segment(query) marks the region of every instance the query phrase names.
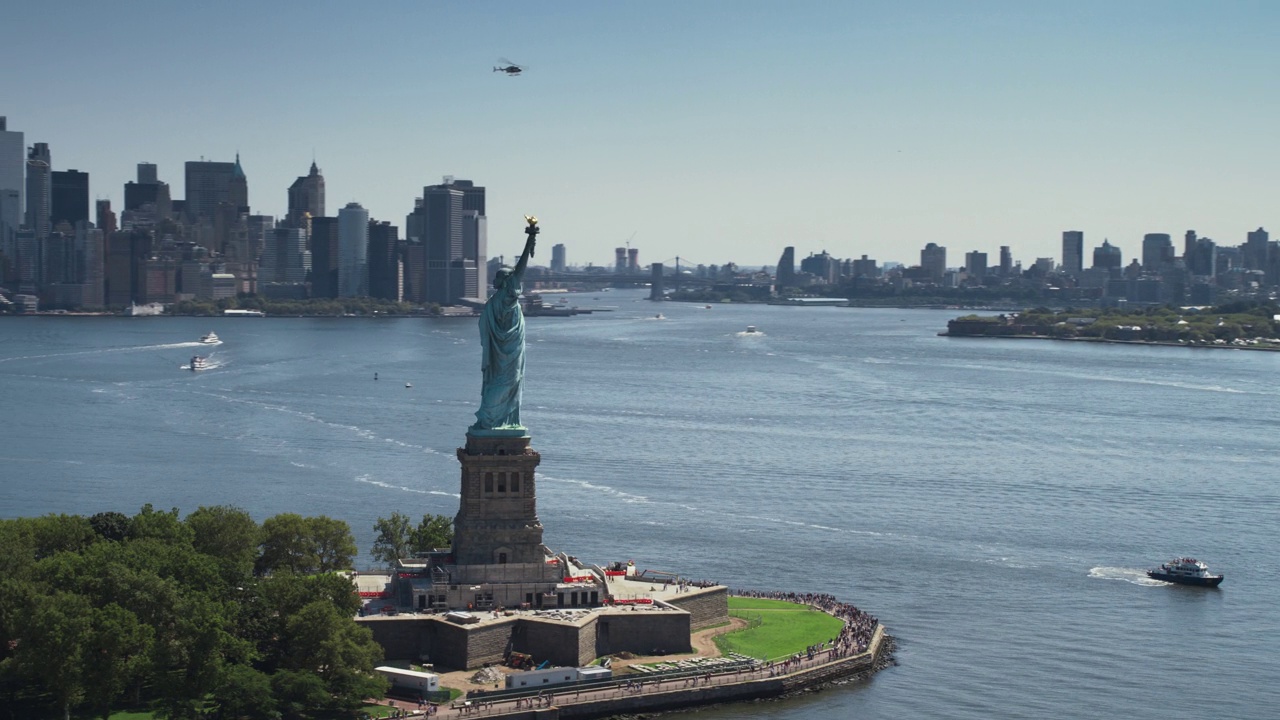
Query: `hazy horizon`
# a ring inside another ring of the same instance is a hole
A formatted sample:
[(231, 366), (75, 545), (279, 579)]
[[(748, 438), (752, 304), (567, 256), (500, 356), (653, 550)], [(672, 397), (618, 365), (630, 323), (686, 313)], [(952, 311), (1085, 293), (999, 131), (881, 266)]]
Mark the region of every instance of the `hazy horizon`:
[[(972, 249), (997, 257), (1003, 244), (1026, 266), (1042, 255), (1060, 260), (1062, 230), (1084, 230), (1087, 255), (1106, 238), (1123, 250), (1125, 262), (1140, 254), (1143, 233), (1169, 232), (1178, 248), (1187, 228), (1231, 246), (1276, 216), (1274, 176), (1280, 153), (1269, 127), (1277, 118), (1276, 43), (1280, 6), (1258, 2), (1219, 3), (785, 3), (737, 2), (533, 5), (501, 2), (458, 4), (201, 4), (52, 2), (7, 8), (6, 25), (23, 29), (0, 47), (0, 61), (12, 70), (0, 79), (0, 112), (28, 143), (49, 142), (55, 169), (90, 172), (91, 196), (111, 199), (118, 211), (137, 162), (154, 162), (176, 198), (184, 197), (183, 162), (202, 158), (230, 162), (239, 151), (254, 213), (283, 216), (288, 185), (316, 160), (326, 179), (328, 215), (352, 200), (400, 228), (424, 186), (451, 174), (488, 187), (489, 255), (519, 253), (524, 212), (542, 218), (545, 244), (565, 243), (570, 264), (612, 264), (613, 249), (631, 237), (643, 264), (680, 256), (693, 263), (775, 264), (783, 248), (915, 264), (926, 241), (945, 245), (953, 267)], [(500, 56), (529, 65), (520, 78), (491, 72)]]

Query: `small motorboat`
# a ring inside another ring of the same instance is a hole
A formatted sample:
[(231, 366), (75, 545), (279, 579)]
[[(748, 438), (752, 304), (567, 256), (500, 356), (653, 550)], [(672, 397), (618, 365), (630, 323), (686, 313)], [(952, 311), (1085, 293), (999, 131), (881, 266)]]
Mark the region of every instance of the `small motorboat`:
[(1163, 564), (1158, 568), (1147, 571), (1148, 577), (1166, 582), (1204, 587), (1216, 588), (1224, 579), (1223, 574), (1210, 574), (1206, 564), (1191, 557), (1182, 557)]
[(743, 334), (759, 334), (757, 327), (753, 325), (748, 325)]
[(199, 341), (202, 344), (218, 344), (221, 342), (217, 335), (212, 330), (210, 332), (202, 336)]
[(192, 371), (196, 371), (208, 369), (208, 358), (196, 355), (191, 358), (189, 365), (189, 369)]
[(408, 382), (405, 383), (405, 388), (412, 388), (412, 384)]
[(658, 313), (655, 317), (654, 319), (659, 320), (664, 320), (665, 318), (664, 314)]

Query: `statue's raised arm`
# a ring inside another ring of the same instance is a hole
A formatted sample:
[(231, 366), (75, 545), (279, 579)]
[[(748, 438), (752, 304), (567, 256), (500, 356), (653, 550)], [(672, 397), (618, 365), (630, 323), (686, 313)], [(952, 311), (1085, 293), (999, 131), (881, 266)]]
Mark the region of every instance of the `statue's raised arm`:
[(539, 230), (537, 217), (525, 215), (527, 225), (525, 231), (527, 236), (526, 243), (522, 254), (513, 272), (515, 276), (517, 283), (521, 281), (529, 259), (534, 256), (537, 235)]
[(536, 217), (526, 216), (526, 242), (522, 255), (514, 268), (500, 268), (494, 276), (494, 292), (486, 302), (480, 317), (482, 385), (482, 403), (476, 414), (477, 421), (469, 431), (473, 434), (525, 434), (519, 415), (524, 371), (525, 341), (523, 315), (519, 303), (522, 279), (529, 258), (533, 256), (539, 230)]

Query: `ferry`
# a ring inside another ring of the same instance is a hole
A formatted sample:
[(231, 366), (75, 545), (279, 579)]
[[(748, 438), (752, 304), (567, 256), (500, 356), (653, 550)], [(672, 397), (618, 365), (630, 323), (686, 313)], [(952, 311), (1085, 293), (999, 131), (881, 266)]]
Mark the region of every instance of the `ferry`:
[(191, 358), (189, 368), (192, 372), (196, 371), (208, 369), (208, 358), (196, 355)]
[(1225, 578), (1222, 574), (1214, 575), (1210, 574), (1205, 563), (1189, 557), (1182, 557), (1163, 564), (1157, 569), (1146, 571), (1150, 578), (1166, 582), (1205, 587), (1217, 587)]
[(202, 336), (199, 341), (202, 344), (219, 344), (221, 341), (213, 331), (210, 332)]

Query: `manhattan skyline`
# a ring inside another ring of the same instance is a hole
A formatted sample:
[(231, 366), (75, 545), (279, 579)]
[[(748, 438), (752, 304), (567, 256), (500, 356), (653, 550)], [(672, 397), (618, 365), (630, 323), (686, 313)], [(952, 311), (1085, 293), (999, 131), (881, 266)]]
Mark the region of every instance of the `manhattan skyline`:
[[(322, 2), (305, 9), (232, 3), (215, 8), (137, 4), (115, 9), (70, 1), (7, 11), (15, 27), (31, 28), (0, 47), (0, 62), (19, 71), (0, 78), (10, 129), (24, 132), (26, 144), (49, 142), (54, 169), (89, 172), (92, 195), (119, 205), (138, 162), (154, 162), (176, 197), (185, 197), (182, 164), (201, 158), (229, 162), (240, 152), (255, 213), (284, 216), (289, 185), (315, 160), (325, 171), (331, 207), (358, 201), (374, 217), (400, 225), (424, 187), (447, 175), (480, 179), (490, 188), (491, 255), (512, 254), (522, 213), (535, 212), (569, 250), (570, 263), (610, 265), (614, 249), (633, 235), (644, 264), (680, 255), (695, 263), (775, 264), (781, 248), (911, 263), (927, 241), (961, 252), (1010, 246), (1018, 260), (1060, 256), (1063, 230), (1083, 230), (1087, 249), (1107, 238), (1129, 258), (1139, 255), (1143, 234), (1197, 232), (1227, 246), (1242, 243), (1248, 230), (1277, 224), (1274, 173), (1280, 152), (1267, 130), (1280, 102), (1271, 80), (1280, 10), (1268, 4), (1088, 3), (1024, 7), (1015, 3), (856, 5), (717, 3), (600, 7), (580, 2), (540, 8), (505, 3), (459, 6), (394, 5), (367, 9)], [(494, 75), (490, 67), (501, 56), (529, 65), (522, 77)]]

